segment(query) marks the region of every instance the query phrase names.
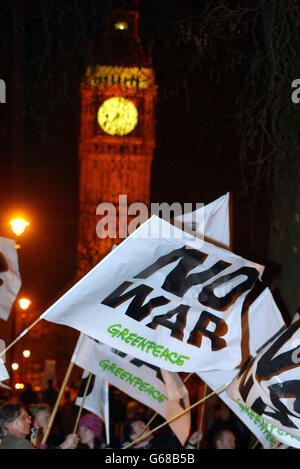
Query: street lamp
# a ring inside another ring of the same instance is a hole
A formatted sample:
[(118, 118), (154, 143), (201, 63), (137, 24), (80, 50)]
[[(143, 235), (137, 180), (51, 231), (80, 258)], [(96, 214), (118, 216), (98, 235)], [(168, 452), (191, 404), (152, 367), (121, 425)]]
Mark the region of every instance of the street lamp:
[(124, 21), (119, 21), (114, 24), (114, 29), (117, 30), (127, 30), (128, 28), (128, 23)]
[[(21, 218), (16, 218), (12, 220), (9, 223), (13, 232), (17, 237), (21, 236), (24, 232), (27, 226), (31, 225), (30, 224), (29, 222)], [(16, 246), (17, 249), (21, 247), (19, 243), (17, 243)]]
[(9, 223), (11, 226), (13, 232), (18, 236), (20, 236), (24, 232), (26, 228), (30, 223), (25, 220), (20, 218), (18, 218), (11, 220)]
[(23, 383), (19, 383), (19, 382), (15, 384), (15, 389), (21, 390), (19, 389), (24, 389), (24, 384)]
[[(23, 234), (26, 228), (30, 223), (24, 219), (20, 217), (15, 218), (10, 220), (9, 223), (13, 232), (16, 236), (18, 238)], [(25, 314), (24, 312), (28, 309), (31, 303), (30, 299), (25, 298), (21, 298), (18, 302), (20, 308), (23, 312), (21, 315), (22, 327), (24, 323)], [(10, 357), (12, 364), (12, 368), (15, 372), (20, 366), (14, 361), (14, 357), (16, 350), (12, 348)], [(15, 314), (13, 318), (12, 329), (12, 334), (13, 338), (15, 337), (16, 327), (17, 327)], [(21, 246), (20, 243), (16, 241), (15, 248), (20, 250)], [(13, 365), (18, 367), (14, 369)]]
[[(26, 312), (32, 303), (31, 300), (25, 297), (23, 297), (18, 300), (18, 303), (19, 307), (22, 311), (20, 321), (22, 331), (24, 330), (25, 324)], [(20, 369), (21, 375), (21, 379), (22, 379), (27, 376), (26, 375), (26, 371), (25, 367), (24, 358), (29, 358), (30, 354), (31, 354), (30, 350), (26, 349), (22, 351), (21, 364), (21, 371)], [(21, 352), (20, 346), (18, 348)]]
[(20, 308), (24, 311), (28, 309), (31, 304), (31, 300), (30, 300), (27, 298), (23, 298), (19, 299), (19, 304)]

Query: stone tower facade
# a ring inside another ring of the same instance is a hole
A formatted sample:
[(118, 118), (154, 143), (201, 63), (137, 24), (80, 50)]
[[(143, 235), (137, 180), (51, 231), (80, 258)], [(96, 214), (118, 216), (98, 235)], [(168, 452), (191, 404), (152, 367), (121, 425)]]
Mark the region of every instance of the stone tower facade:
[[(151, 167), (155, 145), (155, 107), (157, 92), (154, 73), (151, 63), (151, 53), (144, 53), (138, 33), (138, 24), (139, 14), (137, 10), (130, 11), (114, 11), (106, 23), (104, 34), (93, 54), (81, 85), (81, 121), (79, 147), (80, 171), (79, 229), (78, 248), (78, 278), (82, 277), (108, 253), (114, 244), (118, 244), (122, 240), (119, 236), (118, 224), (119, 220), (119, 195), (126, 195), (128, 207), (131, 203), (140, 202), (149, 205), (150, 191)], [(117, 237), (100, 238), (95, 231), (100, 217), (96, 214), (97, 206), (106, 203), (114, 204), (117, 217)]]

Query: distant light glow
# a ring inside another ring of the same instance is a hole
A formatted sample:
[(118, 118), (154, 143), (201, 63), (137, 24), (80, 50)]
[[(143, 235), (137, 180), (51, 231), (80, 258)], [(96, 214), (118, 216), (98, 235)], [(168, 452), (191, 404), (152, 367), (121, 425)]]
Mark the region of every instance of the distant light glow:
[(24, 350), (23, 352), (23, 356), (26, 358), (28, 358), (31, 354), (30, 350)]
[(19, 368), (19, 364), (15, 362), (13, 363), (12, 363), (11, 367), (13, 370), (17, 370)]
[(25, 230), (25, 229), (30, 223), (25, 220), (20, 218), (17, 218), (12, 220), (8, 223), (11, 225), (12, 229), (13, 232), (18, 236), (20, 236)]
[(16, 383), (15, 385), (15, 389), (24, 389), (24, 384), (22, 383)]
[(128, 28), (128, 23), (124, 21), (119, 21), (121, 22), (116, 22), (114, 25), (114, 29), (117, 30), (127, 30)]
[(31, 303), (31, 300), (30, 300), (26, 298), (22, 298), (20, 299), (19, 300), (19, 305), (22, 310), (27, 310)]

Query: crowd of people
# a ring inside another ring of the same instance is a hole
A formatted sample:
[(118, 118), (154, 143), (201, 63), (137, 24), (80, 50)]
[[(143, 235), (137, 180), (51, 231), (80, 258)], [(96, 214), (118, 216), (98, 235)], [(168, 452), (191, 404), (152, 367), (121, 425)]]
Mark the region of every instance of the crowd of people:
[[(110, 448), (119, 449), (129, 447), (133, 449), (218, 449), (249, 449), (253, 435), (220, 399), (211, 409), (203, 432), (193, 428), (184, 446), (179, 441), (169, 425), (165, 425), (157, 432), (151, 433), (147, 425), (150, 409), (135, 401), (128, 398), (122, 401), (120, 391), (111, 389), (112, 409), (110, 420), (110, 440), (107, 444), (104, 428), (104, 424), (98, 416), (86, 410), (82, 410), (82, 414), (76, 429), (73, 427), (80, 408), (75, 403), (76, 395), (67, 389), (57, 411), (51, 430), (48, 434), (45, 443), (43, 440), (58, 393), (52, 382), (48, 382), (48, 388), (39, 394), (32, 390), (30, 384), (18, 395), (6, 390), (0, 390), (0, 449), (101, 449)], [(165, 420), (158, 415), (155, 421), (156, 426)]]

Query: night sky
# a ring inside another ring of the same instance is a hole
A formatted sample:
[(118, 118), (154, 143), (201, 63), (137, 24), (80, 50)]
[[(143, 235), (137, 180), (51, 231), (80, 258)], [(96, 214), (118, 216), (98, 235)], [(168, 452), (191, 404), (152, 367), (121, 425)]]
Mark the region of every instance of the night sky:
[[(1, 39), (1, 59), (0, 78), (5, 79), (7, 87), (7, 104), (0, 104), (1, 120), (1, 138), (0, 235), (11, 237), (7, 224), (12, 214), (19, 208), (32, 223), (21, 240), (20, 267), (23, 281), (22, 294), (32, 298), (34, 305), (33, 317), (37, 317), (74, 283), (76, 264), (79, 166), (78, 162), (79, 100), (79, 85), (87, 64), (90, 42), (95, 44), (101, 35), (104, 21), (118, 2), (107, 1), (79, 2), (44, 2), (46, 11), (41, 12), (37, 2), (2, 2), (1, 24), (4, 32)], [(269, 249), (272, 197), (272, 185), (264, 166), (259, 185), (252, 187), (246, 183), (252, 179), (253, 167), (242, 168), (239, 152), (242, 137), (237, 104), (243, 97), (243, 84), (247, 70), (247, 59), (253, 51), (253, 40), (245, 27), (238, 36), (228, 27), (212, 47), (212, 51), (196, 47), (197, 22), (205, 6), (204, 1), (140, 1), (140, 35), (144, 45), (153, 49), (153, 64), (158, 85), (157, 120), (157, 141), (152, 168), (151, 202), (208, 203), (226, 192), (231, 191), (233, 206), (233, 248), (236, 253), (266, 266), (266, 283), (273, 282), (281, 268), (270, 258)], [(294, 282), (291, 292), (276, 291), (284, 312), (294, 313), (298, 303), (298, 292)], [(6, 325), (0, 322), (5, 335), (10, 327), (10, 320)], [(297, 241), (290, 233), (287, 242), (297, 245)], [(210, 30), (201, 39), (210, 42)], [(129, 3), (124, 1), (119, 4), (126, 9)], [(85, 27), (90, 33), (89, 38), (84, 35)], [(16, 24), (24, 28), (14, 30)], [(240, 54), (234, 54), (235, 47)], [(16, 20), (19, 14), (21, 23)]]

